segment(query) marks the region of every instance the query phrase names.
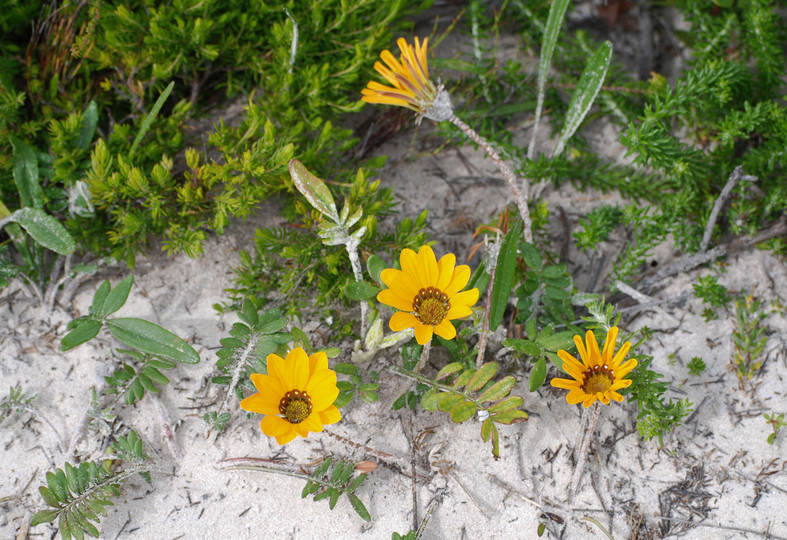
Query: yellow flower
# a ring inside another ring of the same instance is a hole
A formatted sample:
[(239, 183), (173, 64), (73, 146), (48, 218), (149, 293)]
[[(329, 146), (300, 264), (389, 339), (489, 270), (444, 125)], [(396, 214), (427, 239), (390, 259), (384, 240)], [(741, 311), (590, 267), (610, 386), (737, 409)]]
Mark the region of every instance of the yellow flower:
[(259, 392), (241, 401), (240, 405), (244, 410), (265, 415), (260, 424), (263, 433), (276, 438), (277, 442), (282, 445), (288, 443), (298, 435), (305, 437), (311, 432), (322, 432), (323, 426), (338, 422), (341, 418), (341, 413), (333, 404), (339, 393), (336, 382), (336, 373), (328, 368), (328, 360), (325, 352), (318, 352), (308, 357), (303, 348), (298, 347), (288, 353), (286, 360), (274, 354), (267, 355), (268, 374), (251, 374), (250, 379)]
[(558, 378), (551, 380), (552, 386), (569, 390), (566, 399), (569, 404), (582, 403), (587, 408), (597, 400), (609, 405), (610, 399), (620, 402), (624, 398), (616, 391), (630, 386), (632, 381), (624, 378), (638, 363), (633, 358), (621, 365), (632, 344), (627, 341), (613, 357), (618, 331), (618, 327), (611, 327), (607, 335), (603, 351), (599, 353), (599, 348), (594, 335), (590, 330), (586, 334), (587, 349), (580, 336), (574, 336), (574, 340), (580, 355), (582, 362), (563, 350), (559, 350), (557, 354), (564, 361), (563, 368), (574, 380)]
[(362, 91), (362, 101), (406, 107), (420, 114), (439, 121), (447, 119), (453, 113), (447, 93), (441, 88), (436, 88), (429, 77), (427, 62), (427, 48), (428, 38), (424, 38), (423, 43), (416, 37), (414, 47), (401, 38), (397, 41), (401, 54), (398, 61), (389, 50), (383, 51), (380, 56), (386, 66), (378, 61), (374, 67), (392, 86), (387, 86), (371, 80)]
[(423, 346), (430, 341), (434, 332), (445, 339), (453, 339), (456, 335), (456, 330), (450, 321), (468, 316), (472, 313), (470, 308), (478, 299), (479, 293), (477, 289), (460, 292), (467, 284), (471, 273), (467, 265), (455, 266), (456, 259), (453, 254), (446, 254), (438, 262), (430, 246), (422, 246), (417, 254), (412, 249), (404, 249), (400, 256), (402, 270), (386, 269), (381, 272), (381, 279), (389, 288), (381, 291), (376, 297), (379, 301), (398, 310), (391, 318), (389, 324), (391, 330), (397, 332), (409, 328), (414, 328), (417, 342)]

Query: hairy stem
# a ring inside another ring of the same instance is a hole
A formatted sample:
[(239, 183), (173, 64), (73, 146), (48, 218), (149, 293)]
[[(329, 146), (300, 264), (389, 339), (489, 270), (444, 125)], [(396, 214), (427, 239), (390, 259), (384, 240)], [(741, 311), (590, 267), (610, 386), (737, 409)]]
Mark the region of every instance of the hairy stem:
[(421, 355), (418, 362), (415, 367), (414, 370), (415, 373), (419, 373), (426, 363), (428, 359), (430, 354), (431, 344), (431, 339), (423, 347)]
[(569, 492), (569, 502), (574, 496), (578, 488), (586, 461), (592, 437), (601, 409), (601, 403), (597, 401), (595, 404), (591, 419), (589, 424), (588, 429), (583, 441), (575, 470), (573, 475)]
[(529, 191), (529, 183), (527, 179), (523, 179), (523, 184), (524, 194), (522, 194), (517, 186), (517, 179), (514, 173), (503, 161), (499, 155), (489, 143), (488, 143), (476, 132), (455, 115), (448, 120), (460, 129), (483, 149), (498, 168), (503, 175), (511, 190), (523, 221), (524, 227), (524, 235), (525, 241), (532, 243), (532, 222), (530, 217), (528, 205)]

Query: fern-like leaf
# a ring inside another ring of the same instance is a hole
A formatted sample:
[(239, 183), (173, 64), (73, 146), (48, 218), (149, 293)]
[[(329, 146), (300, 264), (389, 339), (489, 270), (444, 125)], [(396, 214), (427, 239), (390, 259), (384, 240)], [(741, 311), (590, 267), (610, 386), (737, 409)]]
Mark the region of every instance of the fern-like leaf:
[(39, 492), (49, 508), (38, 512), (32, 517), (31, 526), (57, 521), (62, 540), (73, 538), (80, 540), (86, 536), (99, 537), (97, 525), (101, 518), (107, 514), (106, 507), (114, 505), (109, 499), (118, 495), (120, 485), (129, 477), (138, 473), (149, 482), (150, 478), (146, 468), (142, 442), (132, 430), (126, 437), (119, 437), (117, 442), (112, 445), (118, 459), (130, 464), (116, 472), (111, 469), (111, 461), (82, 463), (76, 466), (66, 462), (64, 469), (57, 469), (53, 472), (48, 472), (46, 476), (47, 485), (39, 487)]
[(363, 502), (353, 493), (366, 479), (367, 473), (355, 474), (355, 463), (350, 462), (339, 459), (326, 458), (312, 473), (302, 492), (302, 499), (312, 495), (315, 502), (328, 498), (330, 509), (334, 508), (341, 494), (347, 495), (353, 508), (362, 519), (370, 521), (371, 517)]

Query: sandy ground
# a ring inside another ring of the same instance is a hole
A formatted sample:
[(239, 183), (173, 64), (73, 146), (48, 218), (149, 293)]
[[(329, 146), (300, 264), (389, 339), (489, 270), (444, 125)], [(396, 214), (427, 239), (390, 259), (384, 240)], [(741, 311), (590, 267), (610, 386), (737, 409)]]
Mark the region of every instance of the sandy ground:
[[(635, 428), (636, 406), (626, 403), (604, 407), (578, 496), (570, 504), (566, 497), (575, 462), (573, 454), (583, 430), (581, 407), (566, 405), (564, 392), (546, 385), (535, 393), (528, 392), (525, 372), (512, 393), (522, 395), (531, 418), (523, 424), (501, 427), (501, 459), (495, 462), (475, 420), (456, 426), (443, 413), (392, 411), (391, 404), (410, 384), (384, 370), (394, 353), (380, 353), (365, 367), (382, 373), (379, 403), (350, 403), (333, 432), (410, 462), (413, 445), (418, 468), (430, 473), (417, 482), (417, 517), (421, 519), (432, 502), (436, 503), (423, 539), (537, 538), (538, 523), (546, 524), (545, 538), (607, 538), (587, 517), (595, 519), (616, 538), (787, 538), (787, 478), (785, 474), (787, 434), (781, 432), (772, 446), (765, 442), (771, 430), (762, 413), (786, 412), (787, 326), (783, 312), (768, 313), (766, 360), (748, 392), (741, 391), (730, 365), (734, 314), (722, 309), (720, 319), (706, 323), (701, 314), (704, 305), (692, 295), (692, 283), (712, 270), (706, 268), (679, 275), (654, 294), (659, 308), (643, 306), (619, 296), (623, 329), (651, 328), (655, 333), (642, 351), (655, 356), (653, 367), (670, 381), (669, 397), (689, 398), (697, 408), (685, 424), (659, 442), (642, 440)], [(133, 406), (119, 406), (115, 414), (143, 437), (152, 465), (152, 484), (136, 478), (125, 484), (100, 526), (102, 538), (390, 538), (393, 531), (405, 533), (413, 526), (413, 483), (407, 472), (379, 466), (357, 493), (372, 514), (372, 522), (361, 521), (343, 496), (332, 512), (326, 503), (300, 499), (304, 481), (280, 475), (223, 469), (220, 460), (238, 457), (268, 458), (305, 466), (331, 453), (357, 460), (375, 458), (319, 433), (281, 447), (258, 431), (258, 418), (246, 419), (232, 398), (233, 419), (227, 431), (207, 436), (202, 415), (224, 397), (223, 388), (212, 384), (218, 345), (236, 319), (216, 312), (212, 305), (224, 301), (240, 249), (251, 249), (254, 226), (276, 223), (274, 202), (261, 209), (257, 220), (233, 225), (226, 236), (210, 238), (201, 260), (153, 255), (140, 259), (129, 301), (117, 315), (146, 318), (189, 340), (201, 354), (201, 364), (173, 369), (160, 399), (183, 457), (176, 459), (165, 439), (159, 415), (148, 396)], [(106, 277), (116, 284), (127, 272), (115, 267), (81, 286), (71, 304), (46, 311), (35, 298), (14, 284), (0, 294), (0, 391), (16, 385), (37, 396), (33, 403), (52, 425), (63, 442), (37, 417), (27, 414), (0, 425), (0, 501), (0, 538), (53, 538), (55, 528), (45, 525), (26, 530), (30, 516), (44, 505), (36, 490), (50, 469), (64, 466), (64, 450), (89, 403), (90, 393), (118, 362), (108, 333), (66, 354), (58, 350), (69, 319), (86, 313), (97, 285)], [(404, 218), (428, 207), (437, 255), (453, 250), (463, 260), (474, 229), (510, 201), (507, 188), (491, 163), (469, 147), (429, 155), (428, 126), (415, 136), (409, 129), (378, 150), (391, 157), (380, 177), (394, 188)], [(729, 258), (719, 281), (731, 291), (746, 291), (765, 301), (787, 302), (787, 269), (784, 261), (764, 252), (748, 251)], [(563, 208), (573, 231), (579, 216), (614, 196), (576, 191), (567, 185), (547, 195), (551, 212)], [(567, 260), (579, 288), (586, 286), (593, 266), (592, 255), (571, 251)], [(624, 154), (610, 126), (596, 125), (594, 142), (614, 157)], [(91, 430), (77, 447), (80, 458), (99, 458), (103, 434)], [(703, 357), (708, 369), (699, 376), (690, 376), (686, 365), (693, 356)], [(614, 256), (626, 240), (613, 237), (602, 249)], [(654, 258), (661, 264), (678, 255), (665, 245)], [(563, 230), (549, 231), (553, 242), (562, 243)], [(348, 361), (351, 344), (343, 342), (341, 360)], [(508, 353), (503, 349), (494, 358), (505, 363)], [(316, 325), (319, 321), (301, 321), (302, 328)]]

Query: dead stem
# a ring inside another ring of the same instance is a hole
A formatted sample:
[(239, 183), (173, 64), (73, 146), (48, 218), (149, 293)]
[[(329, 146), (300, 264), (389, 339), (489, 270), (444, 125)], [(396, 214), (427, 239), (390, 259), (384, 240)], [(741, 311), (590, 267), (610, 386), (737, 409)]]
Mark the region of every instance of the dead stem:
[(323, 433), (352, 448), (356, 449), (360, 449), (372, 455), (389, 464), (395, 465), (399, 467), (404, 467), (406, 464), (403, 458), (386, 452), (380, 451), (360, 443), (351, 440), (324, 428), (323, 429)]

